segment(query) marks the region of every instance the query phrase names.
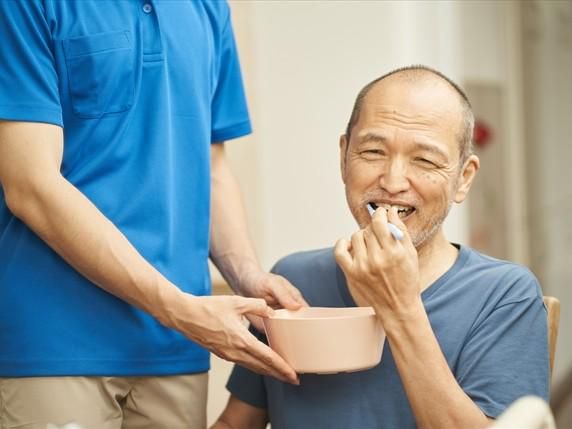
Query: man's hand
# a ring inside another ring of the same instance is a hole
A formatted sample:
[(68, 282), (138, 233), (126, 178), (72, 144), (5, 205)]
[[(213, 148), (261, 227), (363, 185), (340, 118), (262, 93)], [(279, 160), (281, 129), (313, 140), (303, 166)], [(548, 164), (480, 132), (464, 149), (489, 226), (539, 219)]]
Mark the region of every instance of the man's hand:
[[(381, 320), (391, 315), (398, 315), (404, 312), (420, 299), (420, 285), (417, 253), (405, 226), (401, 221), (395, 208), (391, 208), (388, 215), (385, 210), (376, 210), (368, 227), (353, 234), (350, 242), (343, 239), (338, 241), (335, 248), (336, 259), (345, 274), (350, 292), (358, 305), (372, 305)], [(398, 241), (391, 234), (387, 224), (388, 220), (404, 232), (404, 238)]]
[(247, 298), (236, 296), (226, 296), (198, 297), (182, 293), (183, 299), (178, 300), (178, 304), (172, 308), (172, 313), (168, 325), (173, 327), (192, 340), (203, 346), (221, 358), (237, 363), (256, 372), (272, 376), (288, 383), (299, 384), (298, 378), (294, 370), (276, 353), (249, 332), (244, 321), (244, 317), (250, 315), (261, 317), (269, 317), (273, 311), (262, 299)]

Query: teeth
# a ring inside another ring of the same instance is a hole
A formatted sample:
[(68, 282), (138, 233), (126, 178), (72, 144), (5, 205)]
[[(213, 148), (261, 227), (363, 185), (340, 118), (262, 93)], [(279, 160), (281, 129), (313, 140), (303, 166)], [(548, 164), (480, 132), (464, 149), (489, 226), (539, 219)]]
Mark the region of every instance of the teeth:
[(397, 205), (393, 206), (384, 204), (381, 206), (383, 207), (387, 210), (389, 210), (393, 207), (397, 208), (398, 211), (406, 211), (411, 209), (408, 207), (401, 206)]
[(397, 205), (383, 204), (381, 204), (377, 205), (373, 203), (372, 203), (376, 209), (378, 207), (382, 207), (387, 211), (389, 210), (393, 207), (397, 208), (399, 214), (400, 213), (408, 213), (412, 211), (414, 209), (411, 207)]

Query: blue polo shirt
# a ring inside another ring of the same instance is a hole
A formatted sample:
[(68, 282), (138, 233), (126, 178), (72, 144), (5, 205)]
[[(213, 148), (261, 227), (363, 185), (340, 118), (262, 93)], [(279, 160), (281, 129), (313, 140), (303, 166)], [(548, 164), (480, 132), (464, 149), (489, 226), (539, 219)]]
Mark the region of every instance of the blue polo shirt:
[[(197, 295), (210, 294), (208, 259), (210, 204), (210, 144), (249, 134), (250, 126), (227, 3), (218, 1), (119, 0), (9, 0), (0, 2), (0, 120), (50, 123), (64, 128), (63, 176), (89, 198), (153, 266), (182, 290)], [(7, 209), (0, 192), (0, 376), (99, 375), (153, 375), (203, 372), (209, 368), (208, 352), (172, 330), (166, 328), (145, 313), (100, 289), (76, 272)]]

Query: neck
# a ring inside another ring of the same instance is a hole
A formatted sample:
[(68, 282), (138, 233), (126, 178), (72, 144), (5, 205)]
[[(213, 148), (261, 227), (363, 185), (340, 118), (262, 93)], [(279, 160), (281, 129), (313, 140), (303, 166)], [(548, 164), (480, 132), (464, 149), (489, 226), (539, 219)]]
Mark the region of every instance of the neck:
[(439, 229), (436, 234), (417, 248), (418, 256), (421, 285), (421, 291), (425, 290), (446, 272), (450, 269), (455, 262), (458, 254), (458, 249), (449, 242), (448, 242), (443, 233), (442, 229)]

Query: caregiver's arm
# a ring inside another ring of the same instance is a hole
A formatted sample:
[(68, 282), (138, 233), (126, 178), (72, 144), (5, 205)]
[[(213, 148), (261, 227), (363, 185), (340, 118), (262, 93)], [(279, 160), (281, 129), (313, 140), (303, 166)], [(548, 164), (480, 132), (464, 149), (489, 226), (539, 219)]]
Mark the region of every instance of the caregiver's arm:
[(250, 334), (242, 322), (242, 316), (250, 313), (267, 317), (272, 311), (263, 300), (238, 297), (197, 297), (184, 293), (164, 277), (140, 255), (121, 232), (100, 212), (96, 206), (60, 173), (64, 147), (63, 130), (57, 126), (39, 123), (1, 121), (0, 126), (0, 180), (8, 209), (22, 221), (75, 269), (99, 287), (151, 314), (166, 326), (174, 328), (225, 359), (232, 360), (259, 372), (267, 373), (286, 381), (296, 381), (296, 374), (282, 359)]
[(211, 144), (211, 194), (212, 206), (211, 217), (212, 221), (211, 232), (210, 255), (213, 261), (233, 290), (238, 294), (249, 297), (264, 298), (268, 304), (277, 307), (283, 307), (294, 310), (306, 304), (299, 291), (283, 277), (263, 271), (258, 261), (248, 233), (246, 216), (239, 187), (226, 158), (224, 143)]

